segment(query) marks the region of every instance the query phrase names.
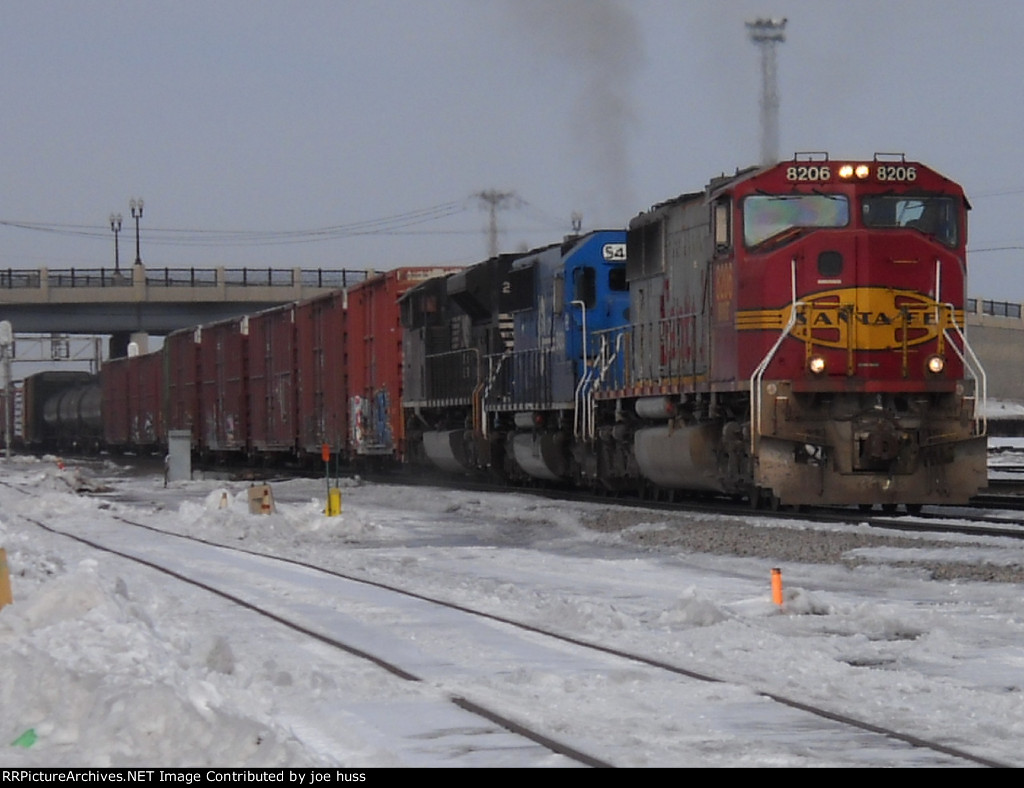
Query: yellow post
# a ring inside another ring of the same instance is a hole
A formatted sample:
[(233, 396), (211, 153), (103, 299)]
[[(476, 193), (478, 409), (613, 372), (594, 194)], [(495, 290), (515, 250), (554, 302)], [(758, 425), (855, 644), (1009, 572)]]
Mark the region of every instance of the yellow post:
[(0, 608), (13, 602), (9, 571), (7, 561), (6, 549), (0, 548)]
[(774, 604), (781, 606), (783, 603), (783, 593), (781, 569), (777, 568), (773, 568), (771, 571), (771, 577), (772, 597)]
[(342, 510), (342, 498), (340, 488), (330, 488), (328, 491), (328, 498), (325, 513), (328, 516), (337, 516), (341, 514)]

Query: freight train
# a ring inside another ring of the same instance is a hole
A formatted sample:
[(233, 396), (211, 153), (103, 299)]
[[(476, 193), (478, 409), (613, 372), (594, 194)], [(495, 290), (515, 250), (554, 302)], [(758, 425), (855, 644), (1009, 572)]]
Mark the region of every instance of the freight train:
[[(343, 291), (244, 318), (171, 334), (160, 353), (108, 362), (101, 375), (104, 445), (160, 448), (169, 429), (189, 430), (197, 454), (224, 459), (319, 456), (323, 446), (353, 462), (383, 460), (459, 473), (485, 474), (512, 483), (549, 483), (668, 496), (683, 492), (747, 498), (757, 506), (880, 504), (886, 507), (965, 502), (987, 483), (984, 373), (965, 337), (967, 201), (961, 186), (923, 164), (892, 153), (850, 162), (811, 152), (774, 165), (744, 169), (639, 213), (624, 230), (594, 231), (525, 253), (504, 254), (461, 269), (397, 269)], [(77, 428), (61, 424), (51, 430), (65, 438)]]

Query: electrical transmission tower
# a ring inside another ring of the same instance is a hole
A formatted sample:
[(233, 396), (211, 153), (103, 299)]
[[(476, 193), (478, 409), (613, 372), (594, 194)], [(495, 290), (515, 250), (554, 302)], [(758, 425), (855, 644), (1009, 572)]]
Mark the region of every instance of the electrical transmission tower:
[(787, 19), (760, 18), (746, 23), (750, 38), (761, 50), (762, 70), (761, 117), (761, 164), (766, 166), (778, 162), (779, 132), (778, 125), (779, 103), (776, 51), (778, 44), (785, 41), (784, 31)]
[(489, 228), (488, 232), (489, 244), (489, 256), (495, 258), (498, 254), (498, 234), (497, 211), (502, 208), (518, 206), (521, 202), (515, 192), (500, 192), (496, 190), (488, 190), (474, 194), (489, 211)]

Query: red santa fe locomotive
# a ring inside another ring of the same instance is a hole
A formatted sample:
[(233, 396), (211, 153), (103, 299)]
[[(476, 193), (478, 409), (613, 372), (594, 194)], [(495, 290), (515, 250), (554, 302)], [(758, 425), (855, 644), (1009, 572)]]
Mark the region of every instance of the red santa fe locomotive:
[(704, 191), (680, 196), (636, 217), (629, 226), (627, 275), (630, 292), (630, 327), (605, 337), (601, 367), (610, 371), (595, 393), (594, 477), (609, 486), (650, 485), (749, 496), (753, 504), (881, 504), (888, 507), (964, 502), (987, 482), (983, 373), (965, 338), (967, 200), (960, 186), (926, 166), (899, 155), (878, 154), (870, 161), (837, 161), (816, 153), (714, 179)]

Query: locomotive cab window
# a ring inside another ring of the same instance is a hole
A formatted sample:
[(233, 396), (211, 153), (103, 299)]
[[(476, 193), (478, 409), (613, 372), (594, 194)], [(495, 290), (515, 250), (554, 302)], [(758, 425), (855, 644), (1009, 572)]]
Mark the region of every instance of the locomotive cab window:
[(792, 239), (807, 229), (847, 227), (850, 218), (849, 203), (845, 196), (822, 194), (789, 194), (785, 195), (754, 195), (746, 197), (743, 202), (743, 227), (744, 242), (749, 249), (768, 243), (780, 244)]
[(861, 209), (864, 225), (869, 228), (886, 229), (913, 229), (933, 238), (946, 246), (955, 247), (958, 242), (959, 210), (956, 198), (940, 196), (876, 195), (863, 197)]
[(588, 310), (596, 305), (597, 300), (596, 283), (596, 273), (594, 268), (588, 266), (577, 269), (573, 274), (574, 284), (574, 300), (583, 302)]

